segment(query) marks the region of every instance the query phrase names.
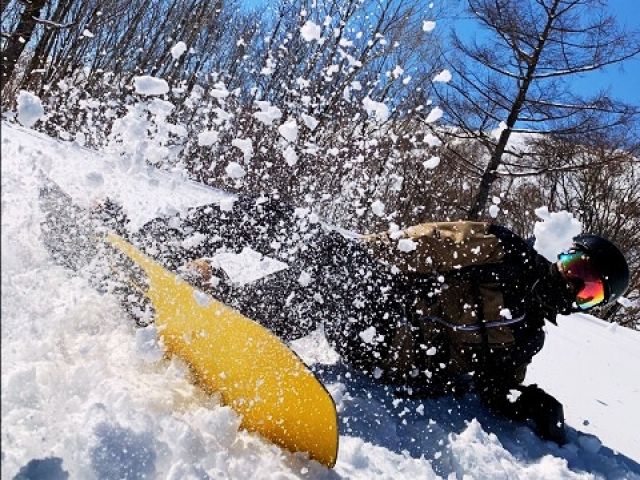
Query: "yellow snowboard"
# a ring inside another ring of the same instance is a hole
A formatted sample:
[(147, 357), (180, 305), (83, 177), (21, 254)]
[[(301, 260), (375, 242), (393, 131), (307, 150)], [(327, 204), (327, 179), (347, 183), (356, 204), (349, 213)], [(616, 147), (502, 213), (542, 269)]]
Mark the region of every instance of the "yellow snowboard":
[(127, 256), (145, 272), (148, 287), (145, 293), (155, 309), (155, 323), (168, 352), (181, 358), (189, 364), (199, 385), (209, 393), (219, 392), (224, 402), (242, 416), (242, 426), (248, 430), (257, 432), (277, 444), (291, 451), (309, 452), (310, 457), (329, 467), (335, 466), (338, 447), (338, 425), (335, 404), (326, 389), (298, 357), (278, 338), (262, 326), (198, 290), (151, 259), (121, 237), (111, 234), (107, 239), (109, 243)]

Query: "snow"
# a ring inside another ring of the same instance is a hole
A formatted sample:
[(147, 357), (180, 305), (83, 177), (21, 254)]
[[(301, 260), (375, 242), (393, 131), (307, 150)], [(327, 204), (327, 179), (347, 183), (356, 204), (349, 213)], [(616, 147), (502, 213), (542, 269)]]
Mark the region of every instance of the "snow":
[(400, 239), (398, 242), (398, 249), (402, 252), (410, 252), (416, 250), (417, 246), (416, 242), (411, 239)]
[(432, 156), (427, 160), (423, 162), (423, 167), (426, 169), (433, 169), (437, 167), (440, 163), (440, 157), (436, 156)]
[(423, 23), (422, 27), (423, 31), (428, 33), (429, 32), (433, 31), (436, 26), (436, 22), (435, 21), (425, 20)]
[(235, 284), (240, 286), (249, 284), (267, 276), (282, 270), (288, 268), (287, 264), (270, 257), (264, 256), (251, 248), (245, 247), (240, 253), (224, 252), (219, 253), (211, 258), (211, 265), (215, 267), (223, 269), (228, 278)]
[(148, 102), (147, 110), (154, 115), (163, 119), (167, 117), (175, 108), (175, 107), (172, 103), (158, 98), (155, 98)]
[(568, 211), (550, 212), (547, 207), (541, 207), (535, 210), (535, 214), (543, 221), (536, 222), (534, 229), (534, 235), (536, 239), (534, 247), (538, 252), (550, 261), (555, 262), (559, 253), (566, 251), (571, 247), (573, 238), (582, 232), (582, 227), (581, 222), (573, 217)]
[(452, 78), (452, 74), (451, 73), (448, 69), (444, 69), (434, 77), (432, 81), (435, 83), (436, 82), (448, 83)]
[(306, 287), (308, 287), (312, 282), (313, 278), (312, 277), (308, 272), (304, 271), (299, 275), (298, 282), (301, 286)]
[[(76, 144), (55, 141), (22, 127), (2, 123), (2, 321), (0, 325), (2, 338), (2, 478), (13, 478), (19, 472), (44, 472), (40, 478), (88, 478), (253, 478), (259, 471), (262, 478), (349, 479), (393, 478), (458, 479), (640, 479), (640, 414), (640, 333), (581, 314), (558, 318), (558, 327), (548, 325), (547, 344), (533, 360), (526, 383), (537, 383), (564, 403), (570, 443), (562, 447), (538, 439), (529, 428), (491, 415), (474, 396), (415, 399), (399, 397), (341, 364), (320, 330), (292, 344), (303, 360), (312, 365), (334, 399), (340, 416), (340, 453), (333, 472), (299, 454), (291, 454), (240, 428), (239, 416), (192, 385), (185, 364), (163, 358), (153, 327), (137, 330), (114, 298), (91, 287), (85, 278), (52, 263), (40, 240), (39, 171), (53, 178), (83, 207), (108, 195), (123, 205), (135, 229), (158, 214), (182, 212), (190, 206), (225, 203), (232, 205), (233, 197), (188, 181), (177, 173), (163, 173), (119, 155), (88, 150)], [(235, 281), (246, 281), (250, 273), (268, 274), (271, 260), (249, 250), (240, 253), (220, 252), (215, 260)], [(376, 342), (376, 332), (366, 332), (365, 338)]]
[(397, 65), (392, 72), (392, 74), (393, 78), (397, 78), (401, 76), (404, 72), (404, 69), (399, 65)]
[(246, 170), (238, 163), (234, 161), (230, 161), (225, 168), (225, 172), (228, 177), (235, 179), (240, 179), (246, 175)]
[(298, 161), (298, 156), (295, 150), (292, 146), (288, 146), (283, 152), (283, 156), (287, 165), (291, 167), (295, 166)]
[[(527, 381), (535, 382), (556, 396), (565, 406), (565, 415), (569, 424), (580, 430), (578, 439), (585, 435), (596, 435), (605, 446), (640, 462), (640, 416), (631, 411), (631, 405), (640, 405), (640, 334), (623, 327), (612, 329), (610, 324), (587, 314), (575, 314), (568, 316), (558, 316), (558, 327), (550, 325), (547, 330), (547, 340), (544, 348), (534, 359), (527, 376)], [(560, 361), (563, 368), (558, 368)]]
[(489, 206), (488, 211), (491, 218), (497, 218), (498, 215), (500, 211), (500, 207), (498, 205), (494, 204), (493, 204)]
[(211, 146), (218, 141), (219, 135), (217, 131), (213, 130), (206, 130), (198, 134), (198, 146)]
[(318, 124), (318, 120), (311, 116), (306, 114), (302, 114), (301, 117), (303, 121), (303, 122), (307, 128), (312, 131), (316, 128)]
[(266, 125), (272, 125), (274, 121), (279, 120), (282, 116), (282, 112), (278, 107), (274, 106), (269, 102), (265, 101), (257, 101), (256, 104), (260, 109), (260, 111), (253, 114), (254, 117)]
[(375, 215), (380, 217), (384, 217), (385, 213), (385, 205), (382, 201), (378, 200), (375, 200), (371, 205), (371, 209), (372, 211)]
[(222, 82), (217, 82), (213, 87), (210, 92), (209, 92), (212, 97), (220, 99), (223, 99), (229, 96), (230, 93)]
[(494, 140), (499, 140), (500, 137), (503, 131), (507, 128), (507, 124), (505, 122), (501, 121), (498, 126), (495, 129), (491, 130), (490, 134), (491, 138), (496, 139)]
[(253, 143), (251, 139), (235, 138), (237, 139), (232, 140), (232, 146), (233, 146), (241, 150), (242, 153), (245, 160), (249, 160), (253, 155)]
[(178, 60), (186, 51), (187, 50), (187, 46), (185, 42), (181, 41), (179, 41), (172, 47), (170, 51), (171, 55), (174, 60)]
[(444, 113), (442, 109), (438, 107), (434, 107), (429, 113), (426, 118), (425, 121), (427, 123), (431, 123), (435, 122), (440, 119), (443, 115), (443, 113)]
[(366, 111), (369, 116), (374, 118), (380, 122), (384, 122), (388, 119), (389, 115), (389, 110), (387, 106), (383, 103), (372, 100), (368, 95), (363, 100), (363, 105)]
[(18, 119), (21, 124), (27, 127), (32, 127), (44, 114), (44, 110), (41, 101), (39, 97), (25, 90), (20, 90), (17, 100), (18, 114)]
[(278, 131), (283, 138), (292, 143), (296, 141), (298, 136), (298, 126), (296, 120), (292, 118), (288, 120), (284, 123), (278, 127)]
[(376, 335), (376, 328), (373, 326), (371, 326), (359, 333), (359, 337), (361, 338), (363, 342), (368, 344), (372, 344)]
[(321, 27), (312, 21), (309, 20), (301, 27), (300, 32), (303, 39), (307, 42), (316, 41), (320, 42), (321, 38)]
[(144, 76), (138, 76), (134, 77), (134, 84), (136, 93), (148, 96), (168, 94), (169, 88), (168, 83), (163, 79), (146, 75)]

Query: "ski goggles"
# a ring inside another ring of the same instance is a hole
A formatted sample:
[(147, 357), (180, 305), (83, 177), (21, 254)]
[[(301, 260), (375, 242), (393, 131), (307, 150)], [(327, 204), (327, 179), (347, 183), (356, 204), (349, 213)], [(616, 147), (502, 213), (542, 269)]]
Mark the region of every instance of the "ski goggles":
[(559, 254), (559, 267), (569, 281), (576, 289), (576, 303), (580, 309), (587, 310), (601, 303), (605, 300), (605, 284), (595, 267), (584, 252), (570, 250), (570, 252)]

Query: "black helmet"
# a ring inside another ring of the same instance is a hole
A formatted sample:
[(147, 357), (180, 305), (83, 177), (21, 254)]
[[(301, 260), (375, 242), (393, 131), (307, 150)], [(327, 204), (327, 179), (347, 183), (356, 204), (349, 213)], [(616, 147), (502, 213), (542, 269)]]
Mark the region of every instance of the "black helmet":
[(574, 248), (587, 254), (590, 260), (601, 275), (606, 287), (605, 298), (605, 303), (610, 303), (625, 293), (629, 285), (629, 280), (630, 274), (628, 265), (624, 256), (618, 248), (613, 243), (602, 237), (592, 234), (581, 234), (573, 238)]

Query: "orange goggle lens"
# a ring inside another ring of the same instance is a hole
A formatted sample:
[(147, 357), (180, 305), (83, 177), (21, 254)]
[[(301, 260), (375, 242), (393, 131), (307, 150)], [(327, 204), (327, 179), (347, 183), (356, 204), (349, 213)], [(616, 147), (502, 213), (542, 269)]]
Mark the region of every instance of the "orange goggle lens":
[(559, 254), (559, 259), (560, 267), (568, 280), (577, 287), (576, 302), (579, 308), (586, 310), (591, 308), (603, 302), (605, 298), (605, 284), (586, 254), (576, 251)]

